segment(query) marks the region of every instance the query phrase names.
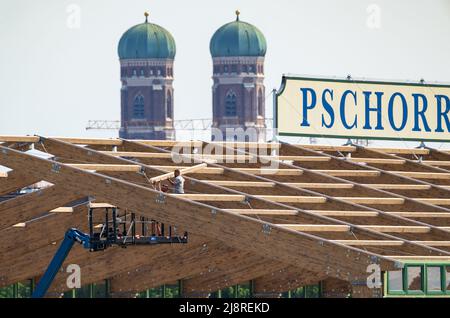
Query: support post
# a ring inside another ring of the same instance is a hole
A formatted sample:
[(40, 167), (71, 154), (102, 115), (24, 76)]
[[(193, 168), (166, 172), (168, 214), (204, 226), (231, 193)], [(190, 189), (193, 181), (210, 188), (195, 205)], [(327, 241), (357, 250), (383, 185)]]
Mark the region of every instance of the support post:
[(110, 290), (111, 284), (110, 286), (110, 281), (109, 279), (105, 279), (105, 298), (110, 298)]
[(180, 278), (180, 280), (178, 280), (178, 297), (181, 298), (183, 297), (183, 282)]
[(273, 135), (272, 140), (273, 142), (277, 142), (278, 141), (277, 134), (277, 96), (277, 91), (275, 88), (272, 90), (273, 98), (273, 116), (272, 114), (273, 120)]
[(20, 283), (14, 283), (13, 286), (13, 298), (18, 298), (18, 292), (19, 286), (18, 284)]
[(92, 283), (88, 285), (89, 289), (89, 298), (94, 298), (94, 283), (93, 285)]

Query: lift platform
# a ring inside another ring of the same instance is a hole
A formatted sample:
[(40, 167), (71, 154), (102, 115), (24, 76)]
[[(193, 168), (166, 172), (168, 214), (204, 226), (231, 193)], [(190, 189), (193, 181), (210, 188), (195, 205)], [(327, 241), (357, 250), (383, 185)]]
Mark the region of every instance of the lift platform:
[[(64, 261), (67, 257), (75, 242), (79, 243), (86, 249), (92, 252), (103, 251), (112, 246), (117, 246), (125, 248), (131, 245), (175, 244), (184, 244), (188, 242), (188, 235), (186, 231), (181, 235), (177, 235), (177, 229), (173, 226), (165, 226), (165, 224), (143, 217), (136, 217), (136, 213), (129, 213), (125, 210), (122, 214), (117, 207), (105, 204), (94, 204), (89, 208), (88, 215), (88, 219), (89, 235), (79, 230), (74, 228), (67, 230), (64, 238), (56, 253), (38, 284), (32, 295), (33, 298), (39, 298), (44, 297), (47, 291)], [(104, 215), (100, 218), (94, 210), (104, 210)]]

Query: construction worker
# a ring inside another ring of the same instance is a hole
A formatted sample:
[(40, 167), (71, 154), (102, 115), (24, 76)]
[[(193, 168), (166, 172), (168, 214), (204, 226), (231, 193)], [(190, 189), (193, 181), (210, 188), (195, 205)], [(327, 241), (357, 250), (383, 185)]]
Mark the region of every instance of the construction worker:
[(176, 194), (184, 194), (184, 184), (185, 180), (181, 175), (181, 173), (179, 169), (176, 169), (174, 172), (174, 179), (168, 178), (169, 182), (174, 186), (173, 192)]

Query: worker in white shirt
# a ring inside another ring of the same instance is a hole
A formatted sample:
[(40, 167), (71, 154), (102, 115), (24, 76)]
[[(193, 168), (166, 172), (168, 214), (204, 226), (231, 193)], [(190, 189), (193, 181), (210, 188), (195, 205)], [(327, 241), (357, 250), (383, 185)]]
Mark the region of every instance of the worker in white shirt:
[(174, 172), (174, 179), (168, 178), (169, 182), (174, 186), (173, 192), (176, 194), (184, 194), (184, 184), (185, 180), (181, 175), (181, 173), (179, 169), (176, 169)]

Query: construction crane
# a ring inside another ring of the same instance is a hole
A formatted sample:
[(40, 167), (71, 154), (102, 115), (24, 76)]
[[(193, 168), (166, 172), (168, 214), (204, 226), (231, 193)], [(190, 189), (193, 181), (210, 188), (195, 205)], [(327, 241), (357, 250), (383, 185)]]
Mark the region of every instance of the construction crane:
[[(63, 240), (44, 274), (32, 294), (32, 298), (40, 298), (44, 297), (47, 291), (75, 243), (78, 243), (91, 252), (103, 251), (114, 245), (125, 248), (130, 245), (149, 245), (160, 244), (187, 243), (188, 235), (185, 231), (184, 236), (173, 236), (174, 229), (170, 225), (168, 236), (165, 235), (164, 224), (141, 217), (138, 221), (135, 214), (131, 213), (127, 221), (127, 213), (120, 217), (117, 214), (117, 208), (109, 205), (89, 208), (88, 218), (89, 228), (89, 234), (84, 233), (78, 229), (72, 228), (67, 231)], [(104, 209), (105, 213), (104, 224), (94, 225), (94, 209)], [(141, 234), (136, 234), (138, 223), (141, 229)], [(109, 210), (112, 210), (111, 219), (109, 216)]]
[[(174, 120), (174, 130), (185, 130), (200, 131), (207, 130), (211, 129), (212, 125), (212, 119), (192, 119), (178, 120)], [(86, 130), (119, 130), (121, 127), (121, 122), (118, 120), (89, 120), (86, 127)], [(270, 118), (266, 118), (266, 127), (273, 127), (273, 120)], [(145, 125), (152, 125), (153, 123), (149, 121), (144, 122), (140, 121), (139, 123)]]

